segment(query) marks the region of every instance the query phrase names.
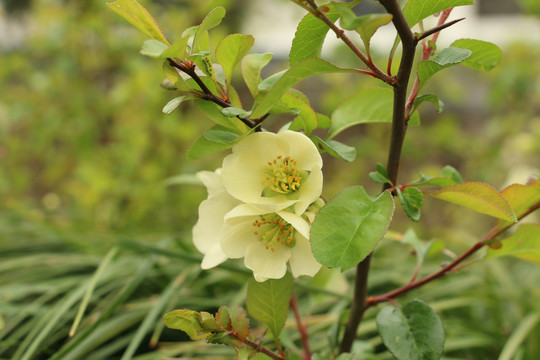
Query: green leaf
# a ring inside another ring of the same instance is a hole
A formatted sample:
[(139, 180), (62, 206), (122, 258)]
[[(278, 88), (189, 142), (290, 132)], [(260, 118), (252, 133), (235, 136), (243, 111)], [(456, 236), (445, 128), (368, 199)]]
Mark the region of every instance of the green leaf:
[(252, 113), (249, 111), (247, 111), (243, 109), (235, 107), (226, 107), (221, 110), (222, 114), (227, 117), (236, 117), (247, 118)]
[(234, 68), (244, 57), (254, 44), (254, 39), (252, 35), (232, 34), (225, 37), (217, 46), (215, 54), (217, 60), (222, 66), (227, 82), (227, 87), (230, 83), (232, 74)]
[(420, 104), (424, 103), (425, 102), (430, 102), (435, 106), (436, 110), (438, 113), (442, 113), (444, 109), (444, 104), (436, 95), (432, 94), (425, 94), (415, 98), (413, 103), (413, 107), (411, 111), (411, 113), (412, 113), (417, 110)]
[(462, 178), (460, 174), (456, 169), (451, 166), (447, 165), (442, 170), (439, 176), (435, 177), (424, 175), (418, 180), (413, 183), (418, 186), (421, 185), (433, 185), (443, 187), (451, 186), (452, 185), (459, 184), (463, 182)]
[(238, 119), (232, 117), (228, 117), (223, 115), (221, 107), (212, 102), (198, 99), (194, 101), (200, 109), (213, 121), (219, 125), (233, 130), (239, 134), (249, 131), (249, 127), (242, 122)]
[(319, 211), (312, 226), (311, 233), (312, 250), (317, 260), (322, 264), (329, 267), (340, 267), (345, 270), (354, 266), (371, 253), (379, 241), (385, 234), (393, 215), (394, 209), (394, 203), (391, 195), (387, 190), (375, 198), (368, 196), (363, 187), (350, 187), (338, 194)]
[(262, 98), (259, 103), (254, 106), (253, 112), (251, 118), (256, 119), (261, 117), (267, 113), (271, 108), (274, 105), (279, 102), (284, 93), (291, 87), (298, 82), (310, 76), (324, 73), (353, 72), (357, 72), (357, 70), (351, 69), (343, 69), (323, 60), (316, 58), (310, 58), (297, 63), (287, 70)]
[(211, 142), (219, 144), (228, 145), (232, 146), (239, 137), (239, 135), (225, 128), (217, 128), (215, 127), (203, 133), (204, 138), (205, 138)]
[(153, 58), (160, 58), (162, 53), (169, 47), (164, 43), (160, 41), (154, 39), (150, 39), (143, 42), (143, 45), (140, 51), (141, 54)]
[[(313, 57), (320, 57), (323, 44), (329, 29), (329, 27), (321, 20), (311, 14), (308, 14), (301, 20), (297, 28), (289, 55), (289, 63), (292, 66), (301, 61)], [(324, 14), (333, 22), (338, 19), (339, 15), (333, 4), (327, 5), (329, 11)]]
[(470, 57), (472, 53), (471, 50), (454, 47), (449, 47), (442, 50), (431, 60), (420, 61), (418, 64), (418, 77), (420, 81), (420, 86), (424, 85), (428, 79), (432, 77), (436, 73), (444, 69), (458, 64)]
[(488, 71), (494, 68), (500, 61), (502, 54), (501, 49), (493, 43), (472, 39), (460, 39), (453, 42), (450, 46), (463, 49), (467, 49), (472, 52), (471, 56), (461, 63), (464, 65), (479, 70)]
[(436, 191), (425, 191), (424, 194), (433, 197), (463, 206), (478, 212), (504, 220), (514, 222), (516, 221), (516, 217), (512, 208), (504, 197), (494, 188), (488, 184), (477, 182), (466, 182), (459, 184), (445, 187)]
[(199, 313), (186, 309), (182, 310), (175, 310), (168, 313), (163, 318), (165, 325), (169, 328), (183, 331), (189, 336), (191, 340), (201, 340), (207, 338), (212, 334), (201, 327), (200, 321), (201, 319)]
[(130, 23), (152, 39), (157, 40), (167, 45), (171, 45), (165, 38), (161, 30), (153, 18), (144, 7), (134, 0), (118, 0), (112, 3), (107, 3), (107, 6), (121, 16)]
[(192, 54), (196, 53), (203, 50), (209, 50), (204, 43), (208, 41), (201, 41), (202, 37), (207, 36), (207, 31), (219, 25), (224, 17), (226, 13), (225, 7), (217, 7), (210, 11), (197, 28), (193, 41), (192, 46)]
[(410, 219), (416, 222), (420, 221), (421, 213), (421, 208), (424, 201), (424, 197), (421, 191), (414, 187), (407, 187), (402, 191), (396, 187), (400, 201), (402, 205), (405, 212)]
[(277, 339), (285, 323), (288, 313), (290, 300), (292, 295), (293, 287), (293, 279), (289, 272), (281, 279), (270, 279), (263, 282), (257, 282), (254, 278), (250, 278), (248, 285), (246, 303), (249, 314), (257, 320), (267, 324), (276, 339)]
[[(223, 143), (213, 142), (209, 140), (203, 135), (194, 143), (190, 146), (186, 153), (186, 160), (195, 160), (200, 159), (205, 157), (228, 149), (232, 147), (233, 143)], [(219, 129), (217, 130), (227, 129), (217, 125), (211, 129)]]
[(229, 310), (231, 322), (232, 329), (236, 334), (240, 340), (244, 340), (248, 337), (249, 333), (249, 321), (244, 310), (238, 306), (232, 306)]
[[(391, 89), (383, 88), (375, 88), (361, 91), (353, 95), (340, 104), (334, 111), (331, 116), (331, 124), (328, 138), (332, 138), (344, 130), (354, 125), (366, 123), (377, 123), (381, 122), (388, 123), (392, 123), (393, 92)], [(409, 121), (409, 125), (419, 125), (419, 117), (417, 113), (413, 113)]]
[(171, 100), (166, 104), (162, 110), (162, 112), (168, 115), (170, 115), (183, 101), (186, 97), (187, 96), (180, 96)]
[[(536, 180), (529, 185), (513, 184), (502, 190), (501, 193), (512, 207), (517, 218), (521, 218), (531, 208), (540, 203), (540, 180)], [(511, 222), (498, 219), (495, 225), (495, 229), (501, 229), (513, 223)]]
[(371, 37), (375, 34), (379, 27), (386, 25), (392, 20), (393, 16), (389, 14), (370, 14), (357, 17), (348, 4), (342, 3), (334, 3), (341, 16), (340, 23), (341, 27), (348, 30), (354, 30), (358, 32), (368, 52), (369, 52), (370, 42)]
[(428, 0), (430, 1), (422, 0), (408, 0), (404, 8), (403, 9), (403, 13), (408, 23), (411, 27), (419, 22), (425, 18), (446, 9), (453, 7), (465, 5), (473, 5), (475, 0)]
[(485, 259), (504, 256), (511, 256), (532, 262), (540, 265), (540, 225), (536, 224), (523, 224), (518, 227), (516, 232), (509, 237), (499, 241), (503, 245), (498, 249), (489, 248)]
[(187, 36), (176, 40), (169, 48), (162, 53), (160, 57), (165, 59), (166, 58), (178, 58), (183, 60), (186, 56), (186, 52), (187, 46), (189, 40), (189, 36)]
[(426, 255), (431, 248), (433, 241), (430, 241), (426, 243), (422, 242), (414, 231), (413, 229), (408, 229), (403, 235), (401, 242), (405, 244), (411, 245), (416, 255), (417, 263), (416, 268), (419, 269), (423, 262)]
[(231, 322), (229, 308), (225, 306), (222, 305), (218, 310), (215, 317), (216, 322), (219, 326), (221, 328), (225, 330), (231, 330)]
[(309, 104), (299, 97), (294, 95), (290, 92), (286, 92), (279, 101), (279, 105), (285, 106), (286, 108), (296, 110), (300, 112), (295, 118), (291, 124), (290, 129), (295, 131), (304, 130), (306, 135), (310, 135), (313, 130), (317, 128), (318, 122), (318, 117), (316, 112), (312, 108)]
[(418, 300), (414, 300), (404, 306), (402, 310), (392, 306), (385, 307), (379, 313), (376, 318), (377, 326), (383, 342), (386, 346), (398, 360), (438, 360), (443, 352), (444, 346), (444, 330), (440, 319), (433, 309), (424, 303)]
[(319, 148), (328, 153), (332, 156), (346, 161), (351, 162), (356, 158), (356, 150), (355, 148), (334, 140), (323, 140), (317, 136), (313, 136), (312, 139)]
[(260, 74), (262, 69), (269, 63), (272, 58), (272, 53), (266, 53), (264, 54), (249, 54), (244, 57), (242, 61), (241, 66), (243, 78), (253, 97), (257, 96), (259, 92), (258, 86), (261, 81), (261, 77)]

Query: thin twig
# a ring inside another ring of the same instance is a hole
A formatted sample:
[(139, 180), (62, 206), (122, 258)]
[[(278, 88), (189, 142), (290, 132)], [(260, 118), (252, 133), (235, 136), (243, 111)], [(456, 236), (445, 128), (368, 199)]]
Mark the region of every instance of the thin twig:
[[(196, 94), (199, 98), (213, 102), (223, 108), (232, 107), (231, 103), (217, 96), (209, 89), (196, 72), (194, 64), (190, 66), (183, 63), (180, 63), (171, 58), (167, 58), (167, 60), (171, 66), (185, 73), (191, 77), (197, 84), (201, 89), (202, 93)], [(266, 115), (260, 119), (256, 120), (245, 119), (238, 116), (236, 117), (250, 128), (254, 128), (259, 125), (266, 117)]]
[(466, 18), (461, 18), (447, 23), (443, 23), (433, 28), (422, 33), (417, 36), (417, 41), (419, 41), (446, 28), (447, 28), (465, 19)]
[(335, 33), (338, 38), (342, 40), (373, 73), (375, 77), (383, 81), (388, 84), (395, 85), (396, 81), (394, 77), (389, 75), (385, 73), (376, 66), (371, 59), (362, 52), (352, 41), (345, 33), (344, 30), (341, 29), (321, 11), (316, 4), (314, 0), (305, 0), (311, 7), (311, 14), (312, 14), (321, 20)]
[(244, 339), (246, 340), (240, 340), (243, 342), (247, 345), (248, 345), (257, 351), (265, 354), (273, 359), (280, 360), (284, 360), (284, 356), (282, 356), (276, 353), (265, 347), (261, 346), (258, 344), (248, 339)]
[[(412, 290), (422, 286), (427, 283), (456, 271), (458, 265), (485, 246), (489, 244), (490, 241), (510, 228), (517, 223), (512, 223), (504, 227), (492, 229), (482, 240), (476, 243), (469, 249), (451, 262), (437, 271), (415, 282), (411, 282), (399, 288), (384, 294), (370, 297), (366, 299), (366, 307), (370, 307), (382, 302), (388, 301), (402, 295), (407, 293)], [(540, 203), (537, 203), (519, 216), (518, 221), (519, 221), (531, 213), (540, 208)]]
[(305, 352), (304, 360), (311, 360), (312, 354), (310, 349), (308, 333), (306, 326), (302, 322), (300, 314), (298, 304), (294, 293), (291, 298), (290, 302), (297, 324), (301, 337), (301, 339)]

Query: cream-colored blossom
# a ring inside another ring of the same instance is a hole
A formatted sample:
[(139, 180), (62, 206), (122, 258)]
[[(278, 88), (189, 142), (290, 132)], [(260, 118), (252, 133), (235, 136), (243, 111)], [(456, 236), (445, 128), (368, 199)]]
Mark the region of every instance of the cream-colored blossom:
[(227, 192), (236, 199), (268, 213), (277, 212), (292, 206), (295, 214), (301, 215), (311, 203), (318, 199), (321, 193), (323, 183), (322, 170), (322, 159), (316, 147), (308, 137), (300, 133), (292, 131), (283, 131), (279, 133), (259, 132), (249, 135), (232, 148), (232, 153), (223, 160), (222, 182)]
[(303, 275), (314, 276), (322, 266), (314, 258), (309, 240), (310, 225), (304, 218), (288, 211), (280, 211), (276, 213), (267, 213), (249, 205), (244, 204), (236, 207), (225, 216), (225, 224), (222, 230), (220, 243), (222, 251), (230, 258), (244, 258), (244, 264), (253, 271), (254, 276), (257, 281), (282, 278), (286, 272), (288, 263), (294, 278)]
[(203, 171), (197, 173), (197, 176), (207, 188), (208, 192), (208, 198), (200, 203), (198, 212), (199, 218), (192, 231), (194, 244), (199, 251), (205, 255), (201, 265), (202, 269), (208, 269), (214, 267), (227, 259), (227, 257), (221, 249), (220, 242), (220, 236), (224, 222), (224, 216), (241, 202), (228, 194), (222, 184), (221, 179), (221, 169), (217, 169), (215, 172)]

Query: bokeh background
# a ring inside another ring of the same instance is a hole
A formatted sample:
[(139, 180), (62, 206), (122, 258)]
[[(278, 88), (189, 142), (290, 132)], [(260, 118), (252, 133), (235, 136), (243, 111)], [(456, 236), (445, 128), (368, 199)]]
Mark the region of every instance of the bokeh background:
[[(159, 317), (168, 310), (184, 307), (212, 311), (222, 304), (242, 304), (248, 274), (236, 261), (213, 272), (200, 272), (199, 256), (191, 243), (191, 229), (197, 218), (197, 207), (207, 194), (192, 176), (198, 171), (219, 168), (223, 153), (194, 161), (185, 161), (185, 150), (213, 123), (194, 106), (187, 104), (168, 116), (161, 109), (175, 94), (160, 87), (162, 76), (161, 63), (137, 54), (145, 37), (97, 0), (0, 0), (0, 359), (158, 359), (167, 356), (234, 358), (230, 350), (217, 346), (209, 348), (185, 341), (183, 334), (164, 330)], [(500, 66), (486, 74), (458, 66), (436, 75), (427, 90), (437, 93), (446, 106), (441, 115), (426, 105), (422, 110), (422, 127), (410, 128), (404, 150), (400, 176), (402, 183), (415, 179), (420, 172), (436, 175), (445, 164), (455, 166), (466, 180), (487, 182), (498, 188), (540, 175), (540, 42), (539, 38), (540, 8), (536, 0), (506, 1), (483, 0), (470, 12), (469, 29), (494, 25), (492, 33), (502, 33), (500, 41), (482, 38), (500, 44), (504, 52)], [(444, 359), (534, 359), (540, 352), (540, 271), (537, 265), (506, 259), (477, 264), (411, 295), (425, 299), (441, 313), (448, 337)], [(302, 10), (283, 0), (157, 0), (141, 2), (149, 9), (170, 40), (179, 37), (185, 28), (199, 23), (214, 6), (226, 6), (228, 14), (223, 24), (211, 33), (214, 42), (231, 32), (255, 33), (257, 51), (274, 51), (276, 56), (264, 75), (287, 68), (286, 53)], [(492, 219), (428, 199), (421, 222), (415, 225), (398, 213), (390, 234), (376, 251), (370, 291), (374, 294), (406, 283), (414, 271), (414, 256), (395, 239), (411, 228), (424, 240), (434, 240), (447, 250), (435, 252), (423, 270), (426, 274), (476, 241), (490, 228)], [(358, 158), (351, 164), (325, 156), (325, 198), (330, 198), (345, 187), (362, 183), (373, 195), (379, 190), (367, 177), (377, 162), (386, 163), (389, 127), (385, 125), (359, 126), (337, 138), (357, 149)], [(333, 329), (348, 300), (347, 274), (326, 270), (314, 281), (303, 280), (298, 291), (311, 294), (300, 301), (303, 311), (312, 315), (310, 332), (324, 340)], [(297, 87), (308, 95), (318, 111), (329, 114), (352, 92), (377, 85), (376, 80), (335, 75), (306, 80)], [(391, 358), (376, 335), (372, 310), (361, 332), (367, 340), (359, 342), (357, 350), (378, 359)], [(355, 60), (340, 43), (333, 42), (324, 51), (325, 57), (343, 66), (358, 66)], [(85, 311), (72, 339), (67, 336), (82, 304)], [(251, 101), (238, 75), (236, 84), (248, 107)], [(269, 129), (277, 129), (290, 119), (280, 118), (268, 122)], [(376, 3), (367, 1), (362, 11), (377, 11)], [(508, 25), (522, 21), (532, 25), (531, 29)], [(384, 63), (384, 46), (374, 54)], [(449, 29), (445, 35), (449, 42), (458, 37)], [(523, 337), (511, 337), (521, 328)], [(293, 29), (282, 36), (278, 29)]]

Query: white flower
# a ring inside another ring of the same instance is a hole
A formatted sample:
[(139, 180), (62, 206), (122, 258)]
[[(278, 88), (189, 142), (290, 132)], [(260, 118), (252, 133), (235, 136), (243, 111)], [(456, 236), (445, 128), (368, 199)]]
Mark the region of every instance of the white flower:
[(194, 244), (199, 251), (205, 255), (201, 265), (202, 269), (208, 269), (214, 267), (227, 259), (220, 246), (220, 236), (224, 222), (225, 215), (231, 210), (241, 203), (227, 193), (221, 182), (221, 169), (217, 169), (215, 172), (203, 171), (197, 173), (197, 176), (207, 188), (208, 192), (208, 198), (202, 202), (199, 207), (199, 218), (193, 229), (193, 240)]
[(309, 240), (310, 225), (304, 218), (289, 211), (280, 211), (276, 213), (266, 213), (249, 205), (244, 204), (236, 207), (225, 216), (225, 224), (222, 230), (220, 243), (222, 251), (230, 258), (244, 258), (244, 264), (253, 271), (254, 276), (257, 281), (264, 281), (268, 279), (280, 279), (286, 274), (288, 262), (294, 278), (303, 275), (314, 276), (322, 266), (314, 258)]
[(307, 207), (317, 199), (321, 194), (323, 182), (322, 171), (322, 159), (316, 147), (309, 138), (300, 133), (292, 131), (283, 131), (277, 134), (266, 132), (259, 132), (249, 135), (232, 148), (232, 153), (224, 159), (222, 171), (222, 182), (227, 192), (235, 198), (243, 202), (268, 213), (276, 212), (292, 206), (295, 214), (299, 215), (303, 214)]

